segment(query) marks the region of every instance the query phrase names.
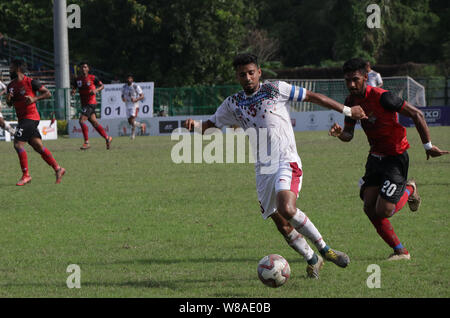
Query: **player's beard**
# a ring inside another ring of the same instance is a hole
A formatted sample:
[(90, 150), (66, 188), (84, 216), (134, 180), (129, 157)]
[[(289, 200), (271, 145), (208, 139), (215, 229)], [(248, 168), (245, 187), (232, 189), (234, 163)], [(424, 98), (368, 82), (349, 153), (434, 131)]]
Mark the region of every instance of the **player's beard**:
[(247, 95), (251, 95), (257, 91), (259, 87), (259, 82), (255, 85), (251, 85), (251, 83), (248, 84), (243, 87), (244, 91)]
[(358, 89), (350, 90), (350, 94), (353, 96), (358, 97), (364, 97), (365, 90), (365, 86), (363, 89), (359, 90)]

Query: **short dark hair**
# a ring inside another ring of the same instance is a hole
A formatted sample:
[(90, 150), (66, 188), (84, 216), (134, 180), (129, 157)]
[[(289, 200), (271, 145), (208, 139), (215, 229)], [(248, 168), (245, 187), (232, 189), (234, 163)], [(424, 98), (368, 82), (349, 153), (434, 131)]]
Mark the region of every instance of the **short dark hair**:
[(27, 72), (27, 65), (25, 61), (21, 59), (15, 59), (11, 61), (11, 65), (12, 65), (22, 72), (23, 73)]
[(126, 78), (129, 78), (130, 77), (134, 79), (134, 78), (133, 74), (129, 73), (130, 74), (127, 74)]
[(366, 63), (367, 61), (361, 58), (352, 58), (344, 63), (343, 67), (343, 71), (345, 75), (347, 73), (359, 71), (360, 73), (364, 75), (367, 73), (366, 68)]
[(239, 54), (234, 58), (233, 62), (233, 66), (235, 69), (239, 66), (251, 64), (252, 63), (258, 66), (258, 59), (256, 55), (249, 53), (241, 53), (243, 54)]
[(81, 67), (86, 64), (89, 68), (90, 67), (88, 63), (84, 61), (83, 61), (79, 63), (79, 67)]

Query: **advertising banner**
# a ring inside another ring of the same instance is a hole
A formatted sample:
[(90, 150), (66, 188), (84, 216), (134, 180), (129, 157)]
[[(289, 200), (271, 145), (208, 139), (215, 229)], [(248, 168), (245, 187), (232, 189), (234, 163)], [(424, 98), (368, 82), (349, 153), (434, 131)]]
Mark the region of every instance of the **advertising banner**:
[[(50, 120), (41, 120), (39, 124), (38, 129), (41, 135), (43, 141), (44, 140), (55, 140), (58, 138), (57, 131), (57, 121), (55, 121), (52, 125)], [(5, 131), (0, 128), (0, 141), (6, 141), (8, 142), (14, 139), (14, 136), (11, 136), (9, 132)], [(11, 121), (13, 122), (7, 122), (14, 128), (18, 127), (17, 126), (17, 122), (15, 121)]]
[[(123, 101), (121, 96), (122, 90), (124, 83), (118, 84), (104, 84), (105, 88), (101, 92), (101, 118), (106, 119), (123, 118), (127, 118), (126, 109), (125, 103)], [(140, 83), (135, 83), (140, 86), (142, 90), (144, 95), (144, 99), (139, 102), (139, 107), (138, 118), (144, 118), (153, 117), (153, 109), (154, 87), (154, 82), (142, 82)]]
[[(428, 126), (450, 126), (450, 106), (434, 106), (430, 107), (418, 107), (423, 113)], [(414, 122), (411, 118), (400, 115), (399, 120), (403, 126), (408, 127), (414, 126)]]

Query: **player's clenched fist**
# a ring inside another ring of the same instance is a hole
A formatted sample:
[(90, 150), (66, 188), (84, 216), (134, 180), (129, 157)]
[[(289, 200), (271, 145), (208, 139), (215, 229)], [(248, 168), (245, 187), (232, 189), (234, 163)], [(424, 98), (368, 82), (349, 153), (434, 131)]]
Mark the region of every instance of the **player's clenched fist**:
[(351, 109), (351, 118), (355, 120), (367, 119), (368, 118), (361, 106), (352, 106)]
[(329, 133), (330, 136), (338, 137), (339, 136), (342, 134), (342, 128), (338, 123), (334, 123), (332, 127), (330, 128)]

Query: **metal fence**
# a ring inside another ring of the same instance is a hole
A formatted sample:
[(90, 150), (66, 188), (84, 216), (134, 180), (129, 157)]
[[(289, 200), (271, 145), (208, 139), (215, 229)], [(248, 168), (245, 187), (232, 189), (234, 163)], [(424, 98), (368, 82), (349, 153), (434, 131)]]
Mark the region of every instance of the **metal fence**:
[(213, 114), (217, 108), (223, 101), (227, 97), (242, 89), (237, 85), (230, 85), (228, 86), (204, 86), (192, 87), (170, 88), (155, 88), (154, 101), (154, 112), (158, 113), (162, 111), (166, 112), (168, 116), (185, 115), (202, 115)]
[[(171, 116), (184, 115), (204, 115), (213, 114), (217, 108), (227, 96), (234, 94), (241, 89), (239, 85), (229, 85), (225, 86), (204, 86), (172, 88), (155, 88), (154, 97), (154, 115), (159, 116), (163, 111), (165, 115)], [(81, 106), (80, 98), (78, 94), (71, 96), (70, 89), (63, 89), (59, 92), (54, 88), (49, 87), (53, 97), (46, 100), (42, 100), (37, 103), (37, 107), (42, 119), (49, 119), (55, 114), (56, 119), (78, 118), (80, 114)], [(427, 103), (428, 106), (449, 106), (449, 90), (450, 78), (442, 79), (427, 78), (417, 80), (425, 86)], [(1, 96), (3, 106), (1, 110), (6, 120), (16, 120), (16, 116), (14, 108), (7, 107), (4, 101), (4, 96)], [(61, 94), (64, 100), (71, 101), (63, 110), (57, 108), (56, 98), (61, 98)], [(97, 97), (98, 106), (96, 115), (100, 118), (101, 98), (99, 93)], [(317, 109), (324, 109), (319, 107), (317, 105)], [(328, 94), (324, 90), (323, 94)]]
[(446, 77), (429, 77), (427, 78), (416, 78), (416, 80), (426, 88), (426, 99), (427, 105), (432, 106), (450, 106), (450, 77), (444, 78)]
[[(163, 111), (165, 115), (171, 116), (182, 115), (204, 115), (213, 113), (226, 97), (233, 94), (240, 89), (240, 86), (233, 85), (227, 86), (204, 86), (192, 87), (170, 88), (155, 88), (154, 95), (154, 113), (156, 117)], [(57, 119), (78, 118), (81, 110), (81, 101), (78, 93), (71, 97), (71, 89), (61, 89), (57, 91), (55, 88), (48, 88), (52, 95), (49, 99), (38, 101), (37, 106), (39, 112), (42, 119), (50, 119), (54, 114)], [(16, 116), (13, 107), (7, 107), (3, 99), (3, 106), (1, 110), (6, 120), (15, 120)], [(57, 109), (57, 98), (70, 101), (70, 105), (66, 105), (64, 109)], [(101, 99), (101, 95), (97, 93), (97, 101), (98, 105), (97, 112), (97, 117), (100, 117)]]

